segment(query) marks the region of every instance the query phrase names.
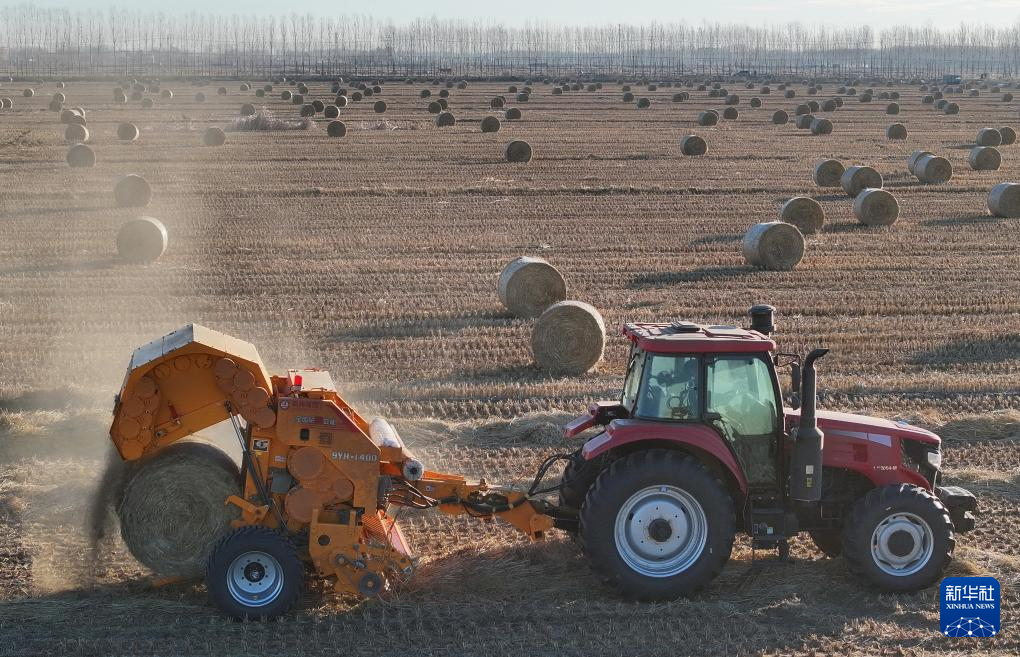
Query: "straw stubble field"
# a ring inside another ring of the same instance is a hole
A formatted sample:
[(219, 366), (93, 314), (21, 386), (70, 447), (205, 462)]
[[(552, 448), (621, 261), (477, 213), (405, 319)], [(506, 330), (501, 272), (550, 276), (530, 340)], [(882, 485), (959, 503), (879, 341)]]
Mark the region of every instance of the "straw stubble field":
[[(347, 136), (330, 139), (320, 117), (311, 131), (230, 132), (222, 148), (200, 145), (209, 126), (228, 127), (246, 101), (297, 121), (299, 108), (278, 98), (257, 99), (231, 81), (224, 97), (207, 85), (203, 104), (188, 83), (164, 83), (175, 95), (145, 111), (138, 102), (112, 103), (112, 82), (68, 82), (67, 105), (86, 108), (96, 168), (68, 169), (58, 116), (47, 109), (52, 82), (27, 99), (3, 84), (16, 106), (0, 113), (0, 485), (0, 654), (645, 654), (804, 653), (1003, 654), (1017, 651), (1020, 516), (1017, 376), (1020, 369), (1018, 220), (991, 218), (984, 199), (994, 183), (1020, 178), (1020, 147), (1004, 146), (1000, 171), (971, 172), (966, 159), (979, 128), (1020, 124), (1016, 106), (993, 94), (956, 98), (962, 112), (950, 117), (921, 104), (917, 87), (898, 86), (900, 114), (887, 117), (884, 102), (847, 99), (829, 136), (771, 123), (772, 112), (805, 101), (771, 94), (753, 111), (742, 88), (738, 119), (698, 128), (697, 113), (723, 103), (693, 89), (689, 102), (671, 103), (671, 88), (636, 94), (653, 99), (647, 110), (622, 101), (618, 85), (555, 96), (542, 84), (521, 108), (524, 116), (484, 135), (478, 126), (505, 85), (476, 83), (450, 92), (456, 126), (437, 128), (417, 92), (427, 84), (385, 83), (386, 114), (373, 112), (374, 97), (339, 110)], [(590, 400), (617, 396), (626, 349), (615, 330), (623, 321), (679, 318), (736, 323), (758, 301), (779, 307), (779, 341), (788, 352), (830, 346), (820, 380), (823, 407), (913, 419), (947, 437), (947, 476), (972, 487), (982, 499), (977, 531), (961, 539), (952, 574), (988, 572), (1001, 578), (1007, 600), (1000, 637), (980, 644), (938, 636), (936, 593), (880, 597), (850, 582), (840, 561), (825, 559), (805, 540), (796, 541), (794, 565), (753, 562), (748, 544), (739, 542), (732, 563), (702, 598), (668, 604), (629, 604), (607, 595), (567, 537), (530, 546), (499, 525), (410, 513), (402, 517), (423, 561), (414, 581), (384, 599), (356, 606), (316, 590), (284, 621), (267, 625), (227, 623), (206, 602), (199, 584), (154, 588), (117, 539), (107, 538), (93, 555), (82, 524), (103, 464), (107, 415), (132, 347), (188, 322), (199, 322), (256, 343), (271, 369), (317, 364), (331, 370), (347, 396), (368, 410), (402, 418), (402, 431), (432, 466), (502, 481), (528, 477), (546, 454), (564, 449), (555, 426)], [(496, 297), (496, 278), (507, 261), (522, 254), (543, 256), (565, 274), (569, 296), (599, 308), (610, 331), (604, 364), (580, 378), (550, 378), (531, 367), (530, 322), (509, 317)], [(739, 239), (752, 224), (776, 219), (782, 202), (802, 193), (819, 199), (828, 219), (793, 272), (763, 272), (744, 265)], [(900, 220), (889, 229), (859, 226), (844, 193), (813, 187), (811, 169), (823, 156), (875, 167), (900, 202)], [(118, 175), (141, 173), (154, 187), (147, 213), (166, 224), (171, 245), (155, 265), (126, 265), (115, 260), (116, 229), (139, 212), (115, 207), (112, 190)], [(906, 171), (906, 155), (922, 148), (951, 159), (956, 173), (948, 185), (922, 186)], [(511, 139), (526, 139), (536, 151), (529, 164), (505, 163), (502, 150)], [(684, 158), (678, 141), (693, 131), (707, 139), (708, 155)], [(136, 143), (117, 142), (116, 127), (127, 120), (141, 128)], [(884, 130), (893, 120), (907, 126), (906, 140), (889, 141)], [(329, 84), (313, 83), (308, 98), (330, 100)], [(828, 83), (815, 100), (830, 98), (838, 86)]]

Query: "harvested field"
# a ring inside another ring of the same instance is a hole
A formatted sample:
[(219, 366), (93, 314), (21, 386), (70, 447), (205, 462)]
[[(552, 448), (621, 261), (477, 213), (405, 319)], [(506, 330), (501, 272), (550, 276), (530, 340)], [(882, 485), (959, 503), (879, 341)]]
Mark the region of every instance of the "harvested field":
[[(173, 93), (142, 113), (138, 102), (114, 103), (110, 83), (66, 81), (67, 103), (87, 110), (94, 168), (68, 168), (63, 128), (45, 93), (23, 98), (0, 115), (0, 587), (0, 637), (0, 654), (554, 655), (817, 654), (1016, 654), (1020, 619), (1020, 294), (1016, 239), (1020, 219), (991, 216), (986, 197), (994, 184), (1020, 181), (1020, 152), (1003, 145), (999, 171), (973, 171), (966, 160), (978, 128), (1018, 124), (1017, 107), (994, 94), (953, 95), (959, 114), (934, 111), (914, 84), (875, 89), (896, 92), (907, 139), (889, 141), (885, 103), (850, 103), (824, 115), (836, 128), (821, 136), (771, 121), (777, 109), (793, 114), (800, 96), (762, 95), (760, 109), (743, 104), (738, 119), (699, 127), (698, 112), (724, 103), (693, 87), (688, 102), (672, 103), (673, 88), (644, 91), (648, 109), (620, 102), (621, 86), (553, 95), (553, 86), (534, 82), (523, 117), (483, 134), (479, 124), (508, 84), (472, 82), (447, 98), (457, 124), (439, 129), (417, 85), (388, 82), (372, 98), (338, 108), (347, 136), (332, 140), (321, 113), (310, 130), (232, 131), (222, 147), (202, 146), (206, 128), (230, 128), (244, 102), (286, 121), (300, 121), (300, 107), (274, 93), (258, 98), (234, 81), (209, 84), (201, 104), (187, 82), (162, 81)], [(627, 349), (616, 330), (623, 321), (683, 320), (744, 324), (752, 303), (777, 306), (777, 339), (784, 352), (831, 347), (818, 375), (821, 407), (909, 419), (946, 437), (947, 479), (971, 487), (980, 499), (977, 531), (960, 537), (951, 575), (993, 573), (1004, 585), (1003, 634), (979, 645), (937, 634), (937, 591), (879, 596), (851, 582), (841, 561), (824, 558), (805, 537), (794, 542), (794, 564), (754, 561), (747, 539), (738, 540), (731, 563), (700, 598), (666, 604), (631, 604), (608, 595), (565, 533), (533, 546), (503, 525), (408, 511), (400, 518), (422, 560), (415, 580), (380, 600), (355, 604), (316, 587), (281, 624), (231, 623), (206, 602), (203, 585), (189, 582), (155, 587), (113, 530), (93, 559), (83, 519), (102, 470), (109, 413), (132, 348), (191, 321), (255, 342), (270, 369), (317, 365), (330, 370), (348, 399), (366, 411), (391, 416), (428, 466), (506, 482), (528, 478), (546, 455), (566, 449), (556, 427), (592, 401), (618, 397)], [(496, 280), (505, 263), (521, 254), (546, 258), (569, 280), (570, 297), (595, 306), (608, 326), (604, 361), (579, 377), (552, 377), (532, 366), (532, 321), (511, 316), (496, 295)], [(797, 195), (818, 199), (827, 218), (794, 271), (766, 271), (745, 265), (740, 241), (750, 226), (775, 219), (783, 202)], [(812, 169), (824, 157), (874, 167), (900, 205), (897, 224), (877, 230), (860, 225), (844, 192), (815, 186)], [(170, 236), (167, 251), (153, 264), (125, 264), (117, 258), (116, 231), (139, 212), (115, 205), (111, 183), (128, 172), (142, 175), (153, 189), (145, 214), (160, 218)], [(945, 185), (923, 185), (907, 171), (906, 156), (920, 148), (949, 158), (955, 174)], [(528, 165), (505, 162), (505, 145), (520, 138), (535, 146)], [(712, 145), (706, 156), (686, 158), (676, 145), (695, 131)], [(329, 82), (309, 82), (305, 101), (335, 102)], [(135, 141), (118, 140), (118, 126), (129, 121), (139, 128)], [(376, 95), (387, 104), (384, 117), (372, 110)], [(817, 100), (830, 97), (839, 85), (827, 83)]]

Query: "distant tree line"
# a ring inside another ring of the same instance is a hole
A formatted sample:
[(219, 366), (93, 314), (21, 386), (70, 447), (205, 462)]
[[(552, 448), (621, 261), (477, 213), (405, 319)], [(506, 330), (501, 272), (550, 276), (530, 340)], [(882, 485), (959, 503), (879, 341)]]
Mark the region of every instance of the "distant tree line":
[(263, 78), (275, 75), (498, 76), (658, 77), (732, 75), (744, 70), (762, 76), (929, 78), (947, 75), (1010, 77), (1020, 72), (1020, 22), (1010, 25), (966, 25), (944, 31), (930, 26), (899, 26), (877, 31), (867, 26), (828, 27), (792, 24), (773, 26), (709, 23), (698, 25), (675, 23), (619, 24), (584, 26), (531, 23), (513, 27), (488, 21), (417, 19), (399, 23), (359, 15), (323, 17), (309, 14), (269, 15), (219, 15), (211, 13), (172, 13), (147, 9), (70, 10), (21, 5), (0, 8), (0, 72), (18, 76), (81, 75), (207, 76), (212, 75)]

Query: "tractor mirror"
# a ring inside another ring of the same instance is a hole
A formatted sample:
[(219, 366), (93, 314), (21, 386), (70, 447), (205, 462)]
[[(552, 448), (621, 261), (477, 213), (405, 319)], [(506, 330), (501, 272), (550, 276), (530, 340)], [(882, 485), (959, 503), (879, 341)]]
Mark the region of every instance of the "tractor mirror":
[(801, 366), (799, 362), (793, 362), (791, 365), (791, 392), (790, 399), (792, 408), (796, 409), (800, 408), (801, 402), (800, 396), (801, 384)]

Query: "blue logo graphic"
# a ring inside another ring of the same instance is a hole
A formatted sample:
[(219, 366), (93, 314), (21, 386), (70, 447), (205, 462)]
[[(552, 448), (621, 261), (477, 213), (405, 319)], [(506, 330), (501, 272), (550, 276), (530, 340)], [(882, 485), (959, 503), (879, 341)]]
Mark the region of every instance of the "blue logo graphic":
[(940, 629), (944, 635), (951, 637), (991, 637), (996, 635), (1000, 628), (1000, 585), (995, 577), (950, 577), (942, 580), (940, 587)]

